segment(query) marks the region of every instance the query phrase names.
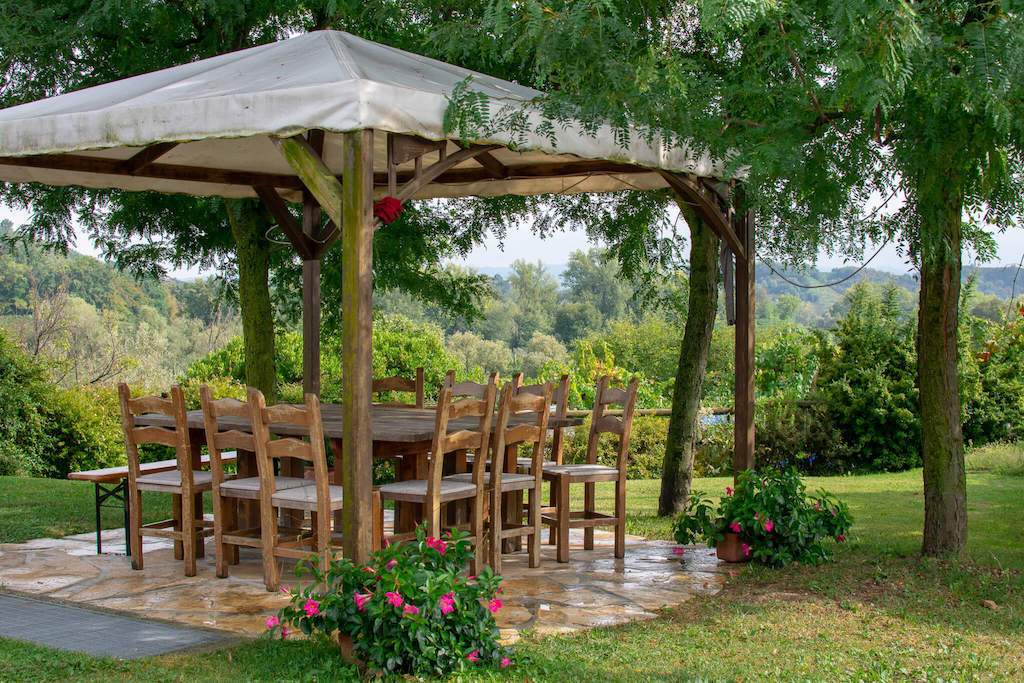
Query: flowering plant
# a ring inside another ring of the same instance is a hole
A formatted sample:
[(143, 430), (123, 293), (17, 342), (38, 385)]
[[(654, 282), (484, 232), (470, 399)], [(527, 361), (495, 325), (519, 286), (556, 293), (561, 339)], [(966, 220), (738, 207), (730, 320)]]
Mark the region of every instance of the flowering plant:
[(314, 558), (299, 564), (296, 574), (311, 573), (313, 584), (291, 590), (291, 603), (268, 621), (268, 630), (285, 634), (288, 625), (305, 633), (331, 637), (336, 633), (352, 638), (352, 656), (378, 673), (440, 676), (489, 664), (505, 667), (511, 665), (512, 649), (499, 644), (494, 615), (501, 607), (499, 580), (487, 566), (479, 576), (466, 578), (463, 573), (472, 555), (465, 533), (457, 530), (443, 538), (426, 537), (424, 525), (419, 527), (414, 542), (393, 544), (372, 554), (369, 563), (359, 566), (344, 558), (333, 561), (325, 573)]
[(794, 561), (815, 564), (832, 558), (832, 547), (826, 544), (827, 540), (844, 541), (852, 523), (852, 517), (847, 506), (823, 491), (809, 496), (794, 467), (782, 471), (757, 472), (749, 469), (738, 476), (735, 490), (729, 487), (716, 506), (700, 492), (694, 492), (688, 500), (686, 508), (676, 519), (674, 529), (676, 542), (686, 544), (704, 539), (712, 548), (725, 539), (725, 532), (738, 533), (745, 553), (757, 562), (773, 567), (782, 567)]

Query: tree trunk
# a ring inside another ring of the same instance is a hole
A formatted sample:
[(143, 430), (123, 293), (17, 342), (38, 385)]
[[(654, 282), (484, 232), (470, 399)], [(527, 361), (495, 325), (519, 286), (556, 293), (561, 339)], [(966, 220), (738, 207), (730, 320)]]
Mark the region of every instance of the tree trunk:
[(680, 202), (680, 209), (690, 228), (691, 242), (688, 311), (673, 390), (672, 405), (665, 452), (658, 515), (669, 516), (683, 509), (691, 491), (695, 445), (698, 433), (697, 421), (706, 367), (717, 310), (719, 239), (690, 208)]
[(937, 168), (922, 177), (918, 191), (918, 213), (920, 224), (921, 277), (917, 347), (922, 436), (922, 448), (925, 518), (922, 552), (927, 555), (958, 555), (965, 546), (967, 535), (966, 483), (958, 373), (958, 308), (960, 296), (963, 198), (959, 180), (951, 162), (948, 169)]
[(265, 211), (255, 201), (226, 199), (226, 203), (232, 232), (235, 240), (239, 280), (239, 294), (243, 331), (246, 384), (262, 391), (269, 406), (277, 402), (277, 396), (274, 328), (269, 288), (269, 265), (271, 244), (264, 236), (273, 223)]

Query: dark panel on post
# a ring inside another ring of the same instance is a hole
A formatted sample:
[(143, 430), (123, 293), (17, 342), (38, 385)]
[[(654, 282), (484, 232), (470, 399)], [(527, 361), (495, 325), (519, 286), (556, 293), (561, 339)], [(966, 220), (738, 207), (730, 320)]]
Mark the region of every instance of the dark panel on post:
[(744, 470), (753, 468), (755, 439), (754, 430), (754, 339), (755, 307), (755, 264), (754, 223), (753, 210), (738, 214), (743, 217), (734, 226), (743, 243), (744, 257), (736, 256), (736, 304), (735, 347), (735, 423), (734, 476)]
[(371, 343), (373, 200), (373, 131), (364, 130), (344, 134), (341, 227), (342, 237), (343, 397), (343, 484), (345, 505), (343, 511), (344, 555), (357, 563), (365, 562), (371, 552), (373, 511), (371, 507), (372, 465), (371, 390), (372, 386)]

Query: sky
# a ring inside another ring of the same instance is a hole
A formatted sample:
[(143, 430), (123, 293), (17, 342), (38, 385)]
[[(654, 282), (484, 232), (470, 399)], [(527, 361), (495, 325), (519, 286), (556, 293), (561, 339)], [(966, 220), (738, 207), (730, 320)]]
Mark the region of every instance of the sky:
[[(523, 226), (509, 231), (502, 246), (494, 239), (487, 239), (485, 244), (471, 251), (468, 257), (454, 261), (460, 265), (477, 268), (502, 268), (510, 266), (513, 261), (522, 259), (533, 262), (539, 260), (550, 266), (564, 265), (573, 251), (587, 249), (597, 245), (590, 242), (582, 231), (560, 233), (544, 240), (533, 234), (527, 226)], [(984, 266), (1018, 265), (1024, 254), (1024, 229), (1015, 229), (994, 235), (998, 248), (996, 260)], [(903, 274), (911, 270), (898, 255), (892, 245), (884, 247), (869, 267)], [(840, 258), (832, 258), (820, 253), (817, 265), (819, 269), (826, 270), (847, 265), (861, 265), (862, 260), (847, 262)], [(27, 220), (28, 214), (0, 206), (0, 218), (9, 218), (17, 225)], [(98, 256), (98, 252), (87, 238), (81, 234), (74, 248), (81, 253)], [(186, 279), (205, 274), (192, 269), (170, 272), (171, 277)], [(964, 266), (970, 266), (976, 262), (973, 254), (964, 253)], [(877, 247), (872, 246), (867, 249), (864, 259), (871, 255)]]

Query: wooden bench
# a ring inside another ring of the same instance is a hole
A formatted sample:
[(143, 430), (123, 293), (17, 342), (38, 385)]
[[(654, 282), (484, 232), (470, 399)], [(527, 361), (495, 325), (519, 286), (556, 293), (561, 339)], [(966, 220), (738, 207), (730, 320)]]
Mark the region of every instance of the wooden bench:
[[(126, 554), (130, 555), (130, 536), (127, 532), (129, 524), (127, 488), (128, 466), (122, 466), (69, 473), (68, 478), (72, 480), (90, 481), (94, 483), (96, 526), (96, 535), (97, 555), (102, 553), (101, 529), (101, 507), (115, 507), (114, 505), (104, 505), (109, 498), (119, 502), (124, 515)], [(140, 464), (140, 471), (142, 475), (174, 470), (177, 468), (177, 460), (171, 459)], [(235, 462), (237, 458), (236, 452), (224, 452), (221, 457), (223, 462)], [(201, 466), (209, 466), (209, 455), (201, 456)]]

